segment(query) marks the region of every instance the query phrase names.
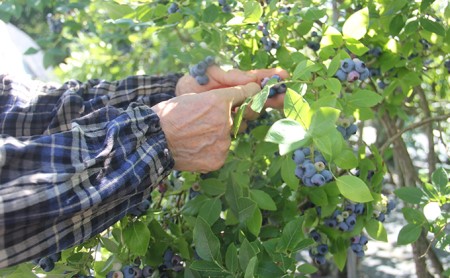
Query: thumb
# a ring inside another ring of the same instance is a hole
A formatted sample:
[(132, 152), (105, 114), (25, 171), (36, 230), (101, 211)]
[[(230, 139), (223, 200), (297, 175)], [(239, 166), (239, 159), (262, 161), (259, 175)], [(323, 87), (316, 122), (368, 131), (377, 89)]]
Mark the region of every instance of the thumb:
[(214, 92), (220, 95), (223, 100), (230, 103), (232, 107), (238, 106), (242, 104), (248, 97), (251, 97), (255, 95), (259, 92), (261, 91), (261, 86), (254, 82), (252, 82), (245, 85), (226, 88), (214, 90)]

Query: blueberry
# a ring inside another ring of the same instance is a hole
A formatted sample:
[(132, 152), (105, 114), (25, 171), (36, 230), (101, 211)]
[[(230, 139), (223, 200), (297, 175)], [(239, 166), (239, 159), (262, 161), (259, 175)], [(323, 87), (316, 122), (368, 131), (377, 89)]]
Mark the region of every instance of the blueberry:
[(311, 177), (311, 183), (316, 186), (322, 186), (325, 182), (325, 178), (320, 174), (317, 173), (315, 174)]
[(301, 148), (305, 155), (305, 156), (309, 156), (311, 153), (311, 149), (308, 147), (304, 147), (306, 148)]
[(227, 4), (222, 7), (222, 11), (225, 13), (231, 13), (231, 6)]
[(142, 271), (143, 278), (144, 277), (146, 278), (149, 277), (153, 274), (154, 270), (151, 266), (145, 266)]
[(339, 230), (344, 232), (349, 230), (349, 228), (348, 224), (344, 222), (340, 222), (338, 225), (338, 228)]
[(298, 179), (302, 179), (304, 176), (304, 170), (302, 166), (298, 165), (295, 170), (295, 175)]
[(341, 63), (341, 70), (345, 72), (345, 73), (349, 73), (354, 69), (355, 65), (354, 61), (352, 59), (348, 58), (346, 59), (344, 59)]
[(329, 227), (332, 228), (336, 227), (337, 225), (337, 221), (334, 219), (328, 218), (324, 220), (324, 224)]
[(365, 235), (361, 235), (361, 237), (359, 239), (359, 243), (362, 245), (366, 245), (368, 243), (368, 239)]
[(174, 255), (174, 253), (170, 248), (166, 250), (163, 256), (163, 260), (165, 265), (169, 268), (172, 267), (172, 259)]
[(39, 260), (39, 265), (45, 272), (49, 272), (53, 270), (55, 266), (54, 262), (48, 257), (46, 257)]
[(138, 217), (142, 215), (143, 214), (141, 210), (140, 210), (136, 207), (131, 208), (128, 212), (129, 215), (130, 213), (130, 215)]
[(357, 71), (353, 70), (354, 71), (349, 72), (347, 76), (347, 81), (349, 82), (353, 82), (359, 79), (360, 75)]
[(316, 230), (312, 230), (310, 233), (310, 237), (314, 239), (313, 240), (316, 242), (319, 242), (321, 240), (321, 236), (319, 232)]
[(107, 275), (106, 277), (109, 278), (124, 278), (124, 274), (120, 271), (110, 271)]
[(308, 47), (314, 51), (318, 51), (320, 48), (320, 44), (316, 42), (312, 41), (308, 41), (307, 44)]
[(311, 37), (317, 37), (318, 35), (319, 34), (315, 31), (312, 31), (311, 33)]
[(359, 203), (355, 205), (354, 213), (358, 215), (361, 215), (364, 211), (364, 204), (360, 203)]
[(328, 251), (328, 245), (326, 244), (321, 244), (317, 246), (318, 253), (321, 255), (325, 255)]
[(374, 77), (381, 76), (381, 73), (380, 69), (373, 69), (373, 68), (369, 70), (370, 73), (370, 77)]
[(226, 5), (226, 0), (218, 0), (219, 5), (222, 6)]
[(357, 130), (357, 126), (355, 124), (351, 124), (350, 126), (346, 128), (346, 133), (348, 136), (356, 134)]
[(206, 64), (209, 66), (213, 65), (215, 62), (215, 60), (213, 56), (207, 56), (205, 59)]
[(356, 253), (362, 251), (363, 249), (362, 245), (358, 243), (352, 243), (351, 246), (352, 251)]
[(359, 78), (362, 82), (363, 81), (369, 78), (370, 77), (370, 73), (369, 69), (365, 68), (364, 71), (361, 72)]
[(363, 73), (367, 68), (366, 64), (359, 59), (355, 58), (353, 60), (355, 68), (355, 70), (359, 73)]
[(350, 216), (346, 218), (345, 222), (350, 226), (354, 226), (356, 223), (356, 216), (355, 214), (351, 214)]
[(209, 81), (209, 80), (208, 76), (204, 75), (199, 75), (201, 76), (196, 76), (195, 78), (198, 84), (200, 85), (204, 85), (208, 83)]
[(354, 212), (355, 208), (355, 204), (349, 203), (350, 204), (346, 204), (345, 209), (347, 211)]
[[(314, 161), (315, 163), (322, 162), (325, 166), (326, 162), (326, 161), (322, 154), (318, 153), (320, 154), (315, 154), (314, 159)], [(316, 167), (318, 167), (317, 164)]]
[(340, 81), (344, 81), (347, 80), (347, 73), (341, 69), (338, 69), (338, 70), (335, 74), (334, 76), (340, 80)]
[(134, 278), (135, 276), (135, 271), (132, 266), (128, 265), (122, 268), (123, 277), (126, 278)]
[(276, 95), (277, 92), (275, 88), (273, 87), (271, 88), (270, 88), (268, 96), (270, 98)]
[(310, 178), (316, 173), (316, 169), (314, 165), (314, 164), (310, 163), (312, 162), (307, 163), (305, 162), (302, 166), (304, 170), (304, 176)]
[(384, 81), (379, 81), (377, 84), (380, 89), (384, 89), (386, 87), (386, 83), (382, 82)]
[(326, 262), (326, 260), (324, 256), (323, 256), (317, 255), (319, 256), (315, 256), (313, 259), (316, 264), (321, 265), (325, 264)]
[(314, 184), (312, 182), (310, 177), (303, 176), (302, 181), (304, 185), (308, 187), (312, 187)]
[(379, 46), (375, 46), (377, 47), (372, 48), (369, 50), (369, 54), (373, 55), (374, 57), (378, 57), (382, 54), (382, 50)]
[(319, 173), (324, 177), (326, 182), (328, 182), (332, 180), (333, 178), (332, 173), (328, 170), (324, 170), (321, 172)]
[(146, 212), (150, 207), (150, 201), (148, 200), (144, 200), (136, 207), (142, 212)]
[(395, 210), (396, 204), (396, 202), (394, 200), (390, 200), (387, 205), (387, 213), (390, 213), (394, 208)]
[(347, 137), (346, 128), (342, 126), (337, 126), (337, 130), (341, 133), (344, 138), (345, 138)]
[(278, 92), (280, 94), (286, 93), (287, 89), (287, 88), (286, 84), (283, 83), (279, 85)]
[(177, 12), (179, 8), (177, 4), (178, 3), (172, 3), (170, 7), (168, 9), (168, 13), (171, 14), (175, 13)]
[(302, 164), (305, 160), (305, 156), (304, 152), (300, 149), (297, 149), (293, 154), (293, 158), (294, 162), (298, 165)]
[(362, 250), (358, 252), (356, 252), (356, 256), (359, 258), (365, 257), (364, 256), (365, 254), (363, 250)]
[(385, 221), (385, 213), (383, 213), (381, 212), (377, 218), (378, 221), (383, 222)]

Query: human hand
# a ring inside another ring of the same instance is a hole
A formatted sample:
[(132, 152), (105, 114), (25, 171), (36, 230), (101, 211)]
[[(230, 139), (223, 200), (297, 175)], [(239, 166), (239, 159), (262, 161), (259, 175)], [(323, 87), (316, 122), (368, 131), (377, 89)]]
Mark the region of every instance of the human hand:
[[(224, 71), (218, 65), (214, 65), (207, 68), (207, 72), (206, 73), (209, 78), (209, 82), (204, 85), (199, 85), (193, 76), (187, 75), (183, 76), (178, 82), (176, 88), (176, 95), (179, 96), (190, 93), (203, 93), (215, 89), (232, 87), (247, 84), (253, 82), (260, 84), (261, 80), (266, 77), (270, 77), (277, 73), (283, 80), (289, 77), (288, 71), (279, 68), (267, 69), (262, 69), (247, 71), (242, 71), (238, 69), (233, 69), (229, 71)], [(265, 107), (269, 107), (279, 109), (283, 107), (284, 99), (284, 94), (278, 94), (273, 97), (268, 99)]]
[(231, 112), (232, 108), (241, 105), (247, 97), (251, 97), (261, 90), (260, 85), (253, 82), (249, 82), (245, 85), (211, 90), (200, 94), (185, 94), (160, 103), (152, 107), (153, 111), (159, 116), (161, 125), (167, 141), (170, 150), (175, 161), (175, 169), (181, 171), (208, 172), (219, 169), (224, 163), (230, 146), (231, 140), (230, 135), (232, 124)]

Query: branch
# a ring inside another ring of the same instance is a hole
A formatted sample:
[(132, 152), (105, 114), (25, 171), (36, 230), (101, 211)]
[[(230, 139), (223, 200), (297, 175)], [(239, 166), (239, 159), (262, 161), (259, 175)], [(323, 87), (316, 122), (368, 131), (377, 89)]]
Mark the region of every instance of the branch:
[(385, 150), (396, 140), (400, 137), (406, 132), (410, 130), (412, 130), (427, 124), (431, 122), (440, 121), (446, 120), (446, 119), (450, 118), (450, 114), (445, 114), (443, 115), (442, 115), (425, 119), (422, 121), (413, 124), (401, 130), (393, 136), (387, 140), (385, 144), (380, 148), (380, 153), (384, 153)]

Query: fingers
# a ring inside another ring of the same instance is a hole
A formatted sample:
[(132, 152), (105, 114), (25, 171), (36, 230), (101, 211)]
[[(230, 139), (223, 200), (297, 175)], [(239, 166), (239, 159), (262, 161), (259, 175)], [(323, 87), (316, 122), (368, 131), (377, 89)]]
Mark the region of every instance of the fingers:
[(211, 92), (218, 95), (225, 101), (230, 103), (232, 107), (238, 106), (242, 104), (247, 98), (255, 95), (261, 91), (260, 85), (256, 83), (252, 82), (245, 85), (213, 90)]
[(276, 74), (280, 76), (283, 80), (289, 77), (289, 74), (286, 70), (278, 68), (268, 69), (261, 69), (248, 71), (244, 71), (237, 69), (233, 69), (227, 72), (223, 70), (217, 66), (213, 66), (208, 69), (208, 73), (212, 76), (221, 84), (225, 86), (233, 86), (244, 85), (251, 82), (255, 82), (259, 84), (264, 77), (270, 77)]

